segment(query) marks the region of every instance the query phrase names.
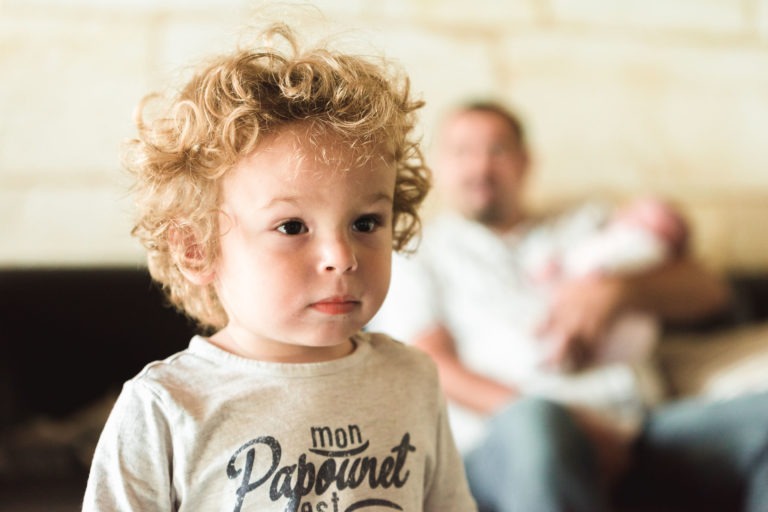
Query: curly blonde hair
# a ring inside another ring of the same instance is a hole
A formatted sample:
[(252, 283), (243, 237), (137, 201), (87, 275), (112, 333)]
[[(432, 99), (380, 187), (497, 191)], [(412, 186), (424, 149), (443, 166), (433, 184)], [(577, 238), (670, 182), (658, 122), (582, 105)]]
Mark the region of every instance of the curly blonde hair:
[(420, 228), (418, 209), (430, 188), (430, 176), (414, 133), (415, 113), (424, 103), (411, 97), (408, 79), (384, 63), (319, 47), (300, 50), (294, 33), (285, 25), (277, 24), (262, 33), (263, 40), (287, 43), (285, 51), (268, 42), (256, 49), (241, 49), (210, 62), (173, 98), (165, 113), (147, 122), (144, 117), (151, 94), (140, 103), (137, 113), (138, 138), (129, 141), (124, 157), (126, 167), (134, 174), (137, 220), (132, 232), (146, 248), (150, 274), (161, 284), (171, 303), (206, 328), (220, 328), (227, 324), (227, 316), (220, 303), (213, 284), (198, 285), (184, 277), (184, 271), (212, 272), (219, 252), (219, 199), (221, 178), (242, 158), (252, 152), (263, 138), (293, 123), (308, 121), (313, 129), (340, 137), (355, 151), (358, 159), (384, 158), (397, 169), (393, 208), (394, 228), (394, 250), (402, 251)]

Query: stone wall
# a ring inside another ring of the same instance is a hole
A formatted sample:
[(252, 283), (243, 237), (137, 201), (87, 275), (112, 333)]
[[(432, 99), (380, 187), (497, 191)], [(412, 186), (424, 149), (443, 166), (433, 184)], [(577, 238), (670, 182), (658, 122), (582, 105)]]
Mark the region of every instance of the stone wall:
[[(768, 129), (768, 0), (473, 0), (319, 0), (314, 3), (328, 19), (311, 16), (303, 23), (310, 34), (341, 30), (344, 44), (384, 54), (403, 65), (412, 78), (414, 88), (427, 102), (421, 125), (427, 147), (435, 121), (455, 101), (484, 96), (500, 98), (519, 110), (529, 127), (536, 168), (529, 199), (540, 208), (596, 196), (616, 201), (636, 193), (660, 193), (680, 204), (694, 225), (696, 247), (711, 266), (736, 270), (766, 270), (768, 263), (768, 148), (764, 142)], [(0, 0), (0, 266), (137, 264), (143, 261), (141, 248), (129, 237), (130, 202), (118, 157), (121, 141), (132, 135), (132, 109), (145, 92), (164, 89), (184, 76), (184, 67), (203, 55), (227, 48), (241, 37), (243, 24), (253, 17), (254, 3), (241, 0)]]

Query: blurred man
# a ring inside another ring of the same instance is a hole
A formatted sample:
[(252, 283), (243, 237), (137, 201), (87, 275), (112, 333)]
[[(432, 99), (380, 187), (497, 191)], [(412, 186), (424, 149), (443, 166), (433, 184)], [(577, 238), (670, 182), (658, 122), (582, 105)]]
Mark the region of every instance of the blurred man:
[[(452, 429), (464, 454), (470, 484), (482, 508), (502, 512), (513, 511), (560, 510), (597, 512), (608, 509), (610, 486), (629, 469), (636, 472), (663, 459), (645, 433), (656, 431), (658, 438), (675, 439), (663, 418), (650, 421), (636, 443), (635, 437), (646, 409), (661, 398), (650, 357), (656, 331), (648, 326), (611, 337), (606, 336), (628, 312), (641, 312), (659, 321), (685, 322), (701, 319), (722, 309), (730, 294), (722, 280), (705, 269), (684, 250), (673, 251), (653, 264), (627, 272), (595, 272), (562, 278), (553, 286), (541, 287), (533, 271), (546, 255), (562, 253), (599, 232), (610, 217), (610, 211), (589, 205), (552, 216), (536, 217), (527, 211), (521, 197), (531, 167), (523, 127), (515, 116), (496, 104), (472, 104), (449, 113), (439, 133), (435, 163), (437, 188), (448, 210), (428, 225), (414, 258), (395, 260), (390, 295), (369, 328), (385, 331), (430, 353), (438, 365), (443, 386), (451, 404)], [(697, 423), (712, 416), (704, 407), (688, 407), (681, 417)], [(612, 357), (604, 357), (606, 344), (613, 343)], [(645, 447), (643, 456), (631, 451), (637, 444)], [(713, 433), (701, 428), (702, 439)], [(751, 453), (753, 442), (742, 449)], [(698, 450), (698, 438), (690, 449)]]

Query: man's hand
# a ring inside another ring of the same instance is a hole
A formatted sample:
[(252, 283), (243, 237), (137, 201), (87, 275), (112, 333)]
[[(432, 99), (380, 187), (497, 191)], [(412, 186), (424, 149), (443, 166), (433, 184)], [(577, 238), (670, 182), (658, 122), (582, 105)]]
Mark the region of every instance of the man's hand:
[(546, 363), (555, 367), (577, 369), (590, 362), (601, 337), (622, 309), (626, 306), (627, 288), (625, 281), (617, 276), (592, 275), (566, 281), (555, 290), (552, 297), (548, 315), (538, 329), (537, 334), (544, 342), (549, 344)]
[(620, 276), (594, 275), (567, 281), (554, 291), (548, 314), (536, 334), (551, 345), (548, 362), (554, 366), (579, 368), (590, 362), (601, 336), (622, 311), (630, 309), (650, 312), (665, 321), (681, 323), (698, 321), (723, 310), (731, 299), (731, 291), (726, 282), (721, 276), (708, 270), (699, 263), (686, 257), (682, 257), (647, 272)]

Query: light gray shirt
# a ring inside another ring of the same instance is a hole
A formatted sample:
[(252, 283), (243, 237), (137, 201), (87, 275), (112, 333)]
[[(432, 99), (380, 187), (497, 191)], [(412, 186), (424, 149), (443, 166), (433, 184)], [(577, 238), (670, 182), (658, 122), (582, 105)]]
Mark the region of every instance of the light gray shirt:
[(477, 510), (468, 490), (462, 464), (451, 435), (435, 368), (428, 357), (383, 335), (360, 333), (354, 337), (356, 348), (351, 355), (334, 361), (306, 364), (282, 364), (250, 360), (225, 352), (201, 337), (192, 338), (189, 348), (163, 361), (150, 363), (139, 375), (127, 382), (110, 416), (96, 448), (82, 510), (87, 511), (288, 511), (341, 512), (361, 509), (419, 511), (470, 511)]

